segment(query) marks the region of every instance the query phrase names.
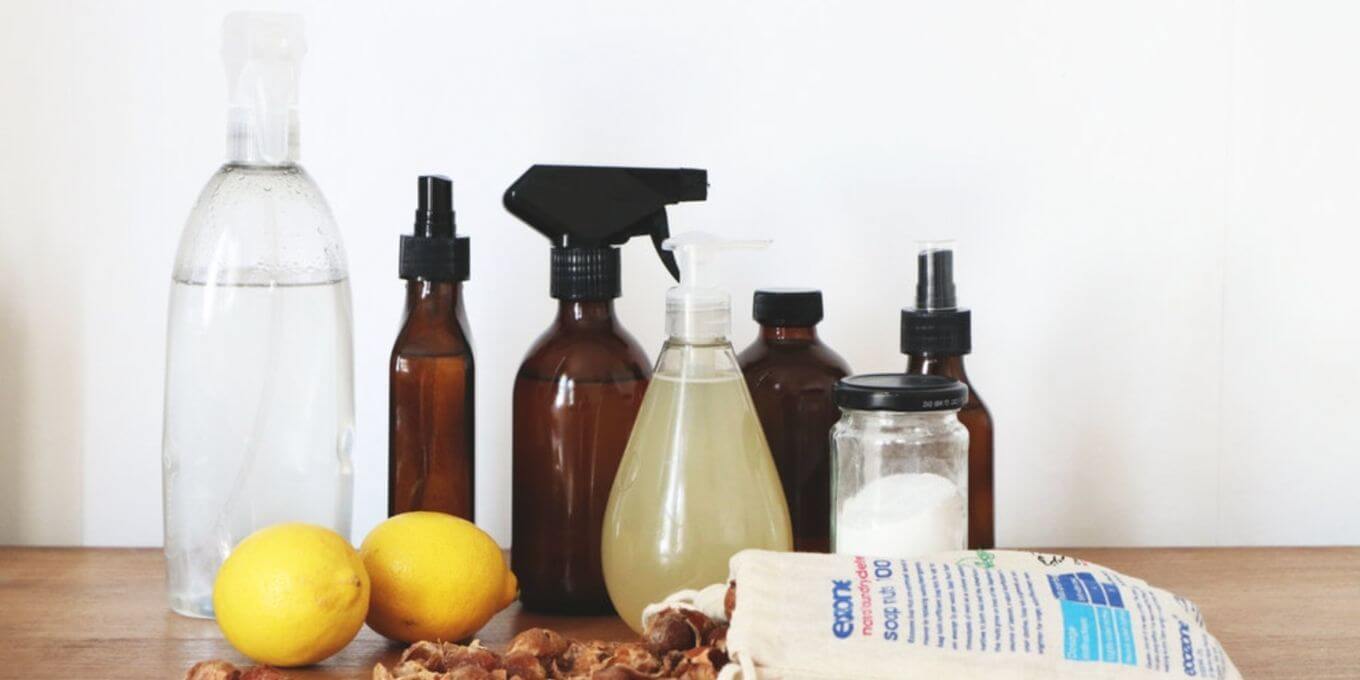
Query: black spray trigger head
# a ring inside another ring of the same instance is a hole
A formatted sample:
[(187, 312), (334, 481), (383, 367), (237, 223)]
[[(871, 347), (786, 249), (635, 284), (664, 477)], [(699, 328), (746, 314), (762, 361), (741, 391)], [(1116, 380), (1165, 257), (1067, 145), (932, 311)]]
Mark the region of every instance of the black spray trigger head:
[(681, 202), (705, 200), (707, 192), (707, 174), (705, 170), (580, 166), (534, 165), (509, 187), (503, 196), (503, 204), (508, 211), (547, 237), (558, 247), (595, 247), (620, 245), (633, 236), (650, 235), (658, 213), (664, 215), (665, 206)]
[(637, 236), (650, 236), (657, 255), (673, 278), (679, 280), (679, 267), (674, 255), (660, 246), (670, 235), (665, 207), (681, 202), (700, 201), (707, 199), (707, 171), (702, 169), (593, 166), (533, 165), (504, 192), (503, 203), (506, 210), (548, 238), (553, 246), (550, 294), (559, 299), (578, 300), (612, 299), (621, 293), (621, 275), (617, 247)]

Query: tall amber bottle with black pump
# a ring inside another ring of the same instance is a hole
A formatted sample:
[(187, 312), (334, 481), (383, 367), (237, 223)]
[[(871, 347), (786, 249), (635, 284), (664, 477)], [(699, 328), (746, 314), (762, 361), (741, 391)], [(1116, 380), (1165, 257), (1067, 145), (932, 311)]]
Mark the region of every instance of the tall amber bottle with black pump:
[(817, 325), (823, 318), (822, 292), (810, 289), (764, 289), (754, 292), (753, 316), (760, 325), (759, 336), (737, 357), (778, 471), (790, 512), (795, 550), (805, 552), (830, 552), (831, 487), (830, 431), (841, 415), (831, 396), (836, 382), (850, 374), (850, 366), (818, 337)]
[(964, 364), (964, 357), (971, 352), (971, 311), (958, 307), (954, 282), (954, 243), (946, 241), (921, 242), (918, 254), (918, 274), (915, 306), (903, 309), (901, 315), (901, 351), (908, 356), (907, 373), (946, 376), (968, 385), (968, 400), (957, 415), (969, 434), (968, 469), (968, 549), (990, 549), (995, 547), (993, 421), (985, 402), (968, 376)]
[(650, 236), (670, 273), (677, 274), (673, 254), (658, 247), (668, 235), (665, 205), (706, 198), (706, 172), (690, 170), (537, 165), (529, 169), (504, 193), (505, 208), (552, 241), (550, 295), (558, 301), (557, 317), (527, 353), (515, 381), (513, 395), (513, 466), (512, 567), (519, 580), (522, 605), (533, 611), (587, 615), (613, 611), (601, 568), (601, 530), (610, 491), (653, 370), (644, 351), (615, 317), (613, 300), (621, 295), (620, 253), (618, 247), (634, 236)]
[(439, 511), (474, 521), (474, 359), (462, 297), (462, 283), (469, 278), (469, 239), (456, 236), (451, 181), (439, 176), (421, 176), (419, 180), (419, 201), (413, 234), (401, 238), (400, 276), (407, 281), (405, 319), (392, 351), (390, 367), (389, 515), (418, 510)]

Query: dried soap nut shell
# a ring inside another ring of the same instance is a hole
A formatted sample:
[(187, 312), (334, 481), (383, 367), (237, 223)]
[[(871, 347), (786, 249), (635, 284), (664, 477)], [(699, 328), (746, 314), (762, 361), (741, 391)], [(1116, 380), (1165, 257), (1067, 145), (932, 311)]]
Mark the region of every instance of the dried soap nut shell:
[(672, 651), (691, 649), (700, 642), (699, 632), (683, 613), (675, 609), (667, 609), (653, 617), (643, 637), (643, 643), (651, 653), (660, 656)]
[(565, 653), (569, 647), (568, 641), (556, 632), (542, 628), (534, 628), (522, 632), (513, 638), (507, 650), (507, 655), (520, 652), (527, 653), (540, 659), (554, 659)]
[(609, 662), (611, 666), (623, 666), (645, 674), (652, 674), (661, 670), (661, 662), (640, 643), (624, 643), (619, 645)]
[(418, 664), (423, 669), (434, 672), (443, 672), (447, 670), (445, 662), (445, 647), (429, 641), (421, 641), (411, 645), (401, 655), (398, 667), (402, 667), (410, 663)]
[(710, 618), (698, 610), (686, 609), (681, 610), (681, 612), (689, 623), (693, 626), (697, 634), (696, 639), (701, 641), (718, 625)]
[(187, 672), (184, 680), (240, 680), (241, 671), (232, 664), (223, 660), (209, 660), (194, 664)]
[(470, 646), (463, 646), (445, 642), (443, 646), (443, 657), (446, 668), (450, 670), (466, 667), (476, 667), (489, 672), (498, 668), (500, 664), (500, 656), (494, 652), (476, 643)]
[(393, 674), (398, 678), (420, 678), (423, 673), (428, 673), (433, 674), (442, 672), (442, 670), (437, 671), (427, 667), (421, 662), (412, 660), (399, 663), (398, 665), (393, 668)]
[(536, 656), (524, 651), (508, 652), (501, 660), (501, 668), (505, 670), (508, 677), (517, 677), (523, 680), (547, 680), (547, 673), (542, 663)]
[(590, 680), (649, 680), (655, 676), (645, 674), (624, 666), (612, 666), (595, 671), (590, 677)]
[(492, 680), (495, 676), (493, 672), (476, 666), (462, 666), (449, 671), (446, 675), (439, 676), (438, 680)]
[(553, 664), (557, 676), (570, 677), (587, 677), (593, 672), (605, 666), (606, 662), (611, 658), (617, 645), (616, 643), (595, 642), (585, 643), (571, 640), (567, 650)]

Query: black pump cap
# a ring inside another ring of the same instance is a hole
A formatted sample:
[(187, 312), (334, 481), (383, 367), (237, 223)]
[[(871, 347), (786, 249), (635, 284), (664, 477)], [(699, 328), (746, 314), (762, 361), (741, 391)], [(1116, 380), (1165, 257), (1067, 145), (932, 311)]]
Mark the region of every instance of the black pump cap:
[(785, 288), (757, 289), (753, 297), (753, 319), (762, 325), (773, 326), (807, 327), (817, 325), (823, 318), (823, 300), (821, 291), (813, 289)]
[(469, 277), (469, 238), (455, 236), (455, 213), (452, 206), (452, 182), (444, 176), (427, 175), (418, 177), (418, 205), (415, 215), (414, 235), (402, 235), (400, 243), (399, 270), (401, 278), (437, 281), (466, 281)]
[(900, 351), (905, 354), (926, 356), (963, 355), (971, 353), (971, 315), (969, 310), (958, 308), (953, 277), (954, 265), (954, 252), (951, 248), (931, 248), (921, 250), (917, 258), (916, 307), (901, 310)]
[(866, 374), (847, 377), (838, 381), (833, 390), (833, 398), (838, 407), (857, 410), (908, 412), (920, 412), (957, 410), (968, 402), (968, 387), (961, 382), (943, 375), (895, 374)]
[(649, 235), (657, 253), (672, 276), (678, 280), (679, 272), (673, 253), (660, 248), (669, 233), (665, 206), (681, 202), (707, 199), (707, 171), (699, 169), (666, 169), (596, 166), (534, 165), (507, 189), (502, 204), (512, 214), (549, 238), (553, 245), (551, 291), (553, 298), (572, 300), (611, 299), (621, 292), (619, 257), (616, 247), (636, 236)]

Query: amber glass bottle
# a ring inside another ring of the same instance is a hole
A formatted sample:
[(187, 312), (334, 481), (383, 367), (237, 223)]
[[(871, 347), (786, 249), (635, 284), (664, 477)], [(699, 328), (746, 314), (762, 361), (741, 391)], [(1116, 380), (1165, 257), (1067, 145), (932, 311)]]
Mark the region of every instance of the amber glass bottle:
[(791, 515), (795, 551), (830, 552), (831, 480), (829, 433), (841, 414), (832, 401), (832, 391), (837, 381), (851, 373), (846, 362), (819, 339), (815, 325), (823, 318), (822, 294), (815, 290), (766, 289), (754, 292), (753, 316), (761, 326), (759, 335), (739, 356), (739, 362), (777, 468)]
[(415, 236), (402, 237), (401, 274), (407, 281), (405, 317), (390, 358), (389, 463), (388, 515), (418, 510), (439, 511), (474, 521), (474, 361), (461, 294), (462, 283), (468, 277), (468, 239), (454, 236), (451, 183), (442, 177), (421, 177)]
[(601, 569), (601, 529), (611, 487), (651, 374), (648, 358), (633, 337), (615, 319), (612, 300), (560, 300), (557, 318), (530, 350), (515, 380), (513, 399), (513, 569), (519, 579), (523, 604), (534, 611), (583, 614), (612, 612)]
[(990, 413), (967, 374), (964, 365), (964, 356), (971, 352), (971, 312), (957, 306), (953, 274), (955, 249), (952, 242), (924, 242), (918, 254), (918, 275), (915, 306), (903, 309), (901, 319), (901, 351), (908, 356), (907, 373), (937, 375), (953, 378), (967, 385), (969, 390), (967, 402), (957, 416), (969, 433), (968, 478), (968, 549), (990, 549), (995, 547), (994, 507), (993, 424)]
[(995, 547), (994, 522), (993, 443), (993, 426), (990, 414), (983, 400), (973, 387), (967, 376), (962, 355), (931, 356), (918, 354), (909, 356), (906, 372), (912, 374), (935, 375), (949, 377), (968, 385), (969, 390), (966, 404), (959, 410), (958, 419), (969, 432), (968, 469), (968, 548), (973, 549), (990, 549)]
[(659, 246), (668, 235), (666, 205), (706, 198), (707, 180), (704, 170), (534, 165), (507, 189), (502, 200), (507, 210), (551, 241), (549, 294), (560, 303), (556, 320), (526, 353), (513, 389), (513, 466), (512, 567), (519, 580), (522, 604), (531, 611), (566, 614), (593, 614), (613, 612), (602, 569), (602, 529), (611, 490), (652, 372), (645, 353), (615, 317), (613, 301), (622, 291), (619, 247), (635, 236), (649, 236), (672, 276), (677, 273), (674, 257)]

